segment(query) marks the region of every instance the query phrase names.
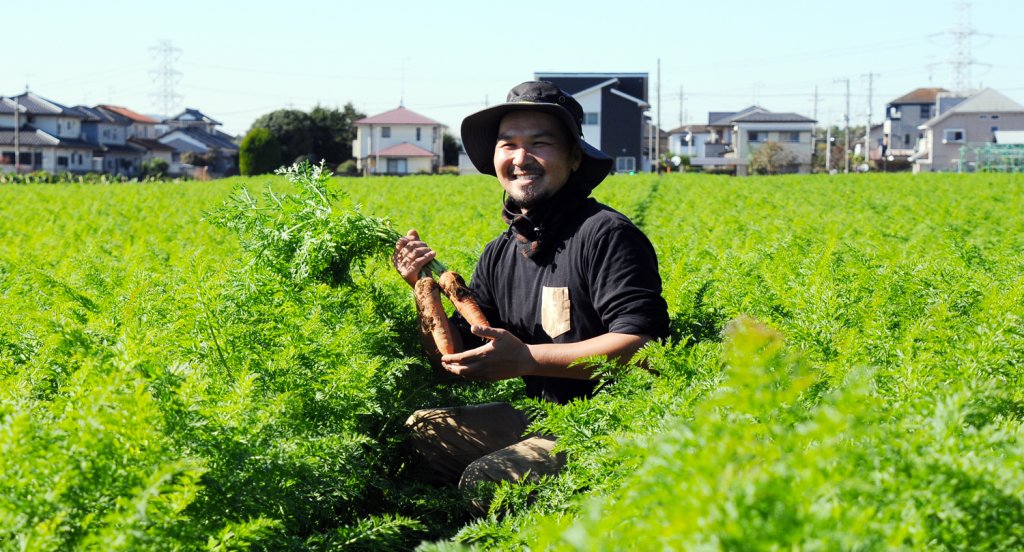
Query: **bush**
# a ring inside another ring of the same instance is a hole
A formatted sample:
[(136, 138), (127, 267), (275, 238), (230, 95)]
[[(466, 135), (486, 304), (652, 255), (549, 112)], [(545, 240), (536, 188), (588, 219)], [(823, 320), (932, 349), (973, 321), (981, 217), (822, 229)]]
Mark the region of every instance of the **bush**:
[(169, 164), (166, 160), (159, 158), (153, 158), (142, 163), (141, 172), (142, 179), (162, 179), (166, 177), (169, 168)]
[(357, 164), (355, 160), (350, 159), (339, 164), (337, 168), (336, 173), (340, 175), (354, 176), (358, 174)]
[(279, 142), (267, 128), (254, 128), (242, 140), (239, 153), (239, 164), (241, 174), (247, 176), (270, 173), (281, 166), (281, 147)]

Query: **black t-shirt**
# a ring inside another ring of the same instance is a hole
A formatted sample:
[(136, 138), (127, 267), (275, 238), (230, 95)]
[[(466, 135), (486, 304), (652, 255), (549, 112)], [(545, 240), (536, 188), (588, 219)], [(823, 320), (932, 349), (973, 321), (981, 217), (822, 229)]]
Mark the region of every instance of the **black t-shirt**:
[[(667, 304), (661, 296), (662, 287), (655, 252), (649, 240), (626, 216), (589, 198), (577, 204), (574, 212), (561, 214), (565, 218), (554, 238), (547, 243), (551, 253), (538, 258), (527, 258), (522, 253), (515, 237), (506, 232), (486, 245), (470, 283), (483, 312), (492, 326), (508, 330), (527, 344), (574, 343), (609, 333), (641, 334), (659, 338), (668, 336)], [(525, 376), (527, 396), (564, 404), (576, 398), (591, 396), (596, 385), (595, 381), (536, 376)], [(468, 345), (479, 342), (460, 319), (458, 324)]]

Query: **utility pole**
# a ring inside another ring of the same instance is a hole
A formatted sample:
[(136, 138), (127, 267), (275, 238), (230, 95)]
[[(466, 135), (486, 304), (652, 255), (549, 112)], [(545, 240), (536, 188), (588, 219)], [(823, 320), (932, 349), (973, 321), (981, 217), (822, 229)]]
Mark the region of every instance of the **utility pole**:
[[(819, 98), (818, 87), (816, 84), (814, 89), (812, 118), (814, 119), (815, 130), (811, 134), (811, 146), (812, 158), (817, 153), (816, 144), (816, 128), (818, 124), (818, 110)], [(826, 144), (826, 151), (828, 147)]]
[(657, 113), (655, 133), (655, 157), (657, 165), (657, 172), (660, 176), (661, 171), (660, 160), (660, 148), (661, 106), (661, 61), (659, 57), (657, 60), (657, 76), (658, 80), (657, 87)]
[(679, 127), (682, 127), (684, 123), (684, 90), (683, 85), (680, 85), (679, 94)]
[(864, 141), (864, 153), (865, 165), (870, 168), (870, 136), (872, 111), (873, 93), (873, 78), (880, 75), (873, 73), (867, 73), (868, 83), (868, 99), (866, 115), (866, 125)]
[(849, 150), (850, 142), (850, 81), (849, 77), (844, 79), (836, 79), (835, 82), (845, 82), (846, 88), (846, 105), (844, 115), (845, 130), (844, 149), (844, 153), (845, 163), (844, 172), (849, 174), (850, 166), (850, 154)]
[(19, 174), (20, 156), (20, 106), (19, 99), (16, 95), (15, 99), (14, 120), (15, 131), (14, 140), (15, 156), (14, 163), (14, 170), (15, 174)]

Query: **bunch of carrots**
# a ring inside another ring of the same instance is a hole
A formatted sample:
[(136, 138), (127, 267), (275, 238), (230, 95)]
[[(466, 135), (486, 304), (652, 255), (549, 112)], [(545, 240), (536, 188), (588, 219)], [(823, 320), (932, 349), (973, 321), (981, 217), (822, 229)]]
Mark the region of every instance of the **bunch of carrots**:
[(422, 330), (432, 335), (435, 344), (442, 355), (459, 353), (452, 337), (452, 330), (441, 301), (441, 291), (446, 295), (458, 311), (469, 324), (487, 327), (490, 326), (463, 278), (457, 273), (452, 271), (443, 271), (436, 281), (429, 270), (425, 270), (417, 281), (415, 287), (415, 296)]

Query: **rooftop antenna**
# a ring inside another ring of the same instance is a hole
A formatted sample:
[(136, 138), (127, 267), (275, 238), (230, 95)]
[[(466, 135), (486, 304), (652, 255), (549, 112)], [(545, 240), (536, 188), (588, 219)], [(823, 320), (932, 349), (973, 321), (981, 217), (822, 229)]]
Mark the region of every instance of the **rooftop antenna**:
[(181, 50), (177, 48), (168, 40), (160, 40), (157, 45), (149, 48), (158, 66), (149, 72), (153, 75), (156, 90), (151, 95), (163, 113), (164, 117), (170, 117), (177, 107), (182, 95), (175, 91), (175, 86), (180, 80), (182, 73), (174, 69), (174, 63), (180, 56)]

